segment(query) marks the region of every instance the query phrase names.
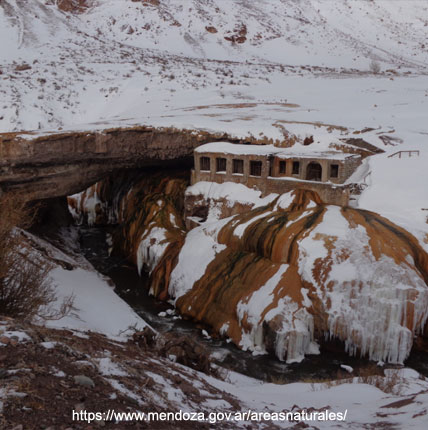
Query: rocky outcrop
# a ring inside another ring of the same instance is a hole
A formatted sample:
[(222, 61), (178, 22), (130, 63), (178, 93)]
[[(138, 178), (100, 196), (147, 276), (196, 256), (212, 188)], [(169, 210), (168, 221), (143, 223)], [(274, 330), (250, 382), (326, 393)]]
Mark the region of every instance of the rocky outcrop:
[(69, 207), (77, 223), (98, 224), (118, 224), (118, 228), (114, 236), (115, 249), (125, 255), (137, 266), (139, 271), (145, 270), (150, 273), (153, 287), (152, 293), (162, 299), (166, 299), (167, 284), (170, 274), (176, 263), (176, 257), (183, 244), (185, 236), (185, 231), (183, 215), (184, 199), (184, 192), (188, 184), (189, 172), (180, 170), (171, 170), (167, 173), (161, 172), (146, 173), (131, 171), (125, 171), (113, 178), (99, 182), (80, 194), (68, 197)]
[(83, 13), (89, 7), (88, 2), (88, 0), (60, 0), (56, 2), (55, 3), (59, 9), (65, 12), (79, 13)]
[(318, 340), (328, 338), (341, 340), (349, 354), (367, 356), (373, 360), (402, 363), (410, 353), (414, 336), (422, 334), (428, 315), (428, 255), (411, 234), (375, 213), (351, 208), (325, 205), (315, 192), (299, 190), (264, 200), (247, 192), (251, 199), (245, 211), (231, 212), (230, 201), (219, 198), (209, 201), (206, 218), (198, 227), (186, 232), (182, 220), (184, 183), (173, 179), (156, 180), (156, 187), (147, 178), (140, 184), (134, 183), (120, 207), (122, 223), (119, 241), (141, 268), (146, 268), (151, 274), (151, 293), (164, 300), (173, 300), (181, 314), (210, 326), (219, 334), (230, 338), (239, 347), (260, 353), (271, 353), (288, 362), (299, 361), (307, 354), (319, 353)]
[[(107, 429), (128, 428), (144, 428), (134, 423), (117, 425), (117, 419), (101, 416), (86, 425), (82, 415), (82, 425), (76, 425), (77, 419), (72, 413), (103, 411), (127, 412), (136, 410), (149, 411), (161, 411), (159, 404), (171, 411), (192, 410), (196, 407), (208, 415), (212, 410), (213, 399), (221, 399), (223, 410), (232, 412), (247, 408), (244, 400), (240, 400), (228, 393), (226, 388), (217, 388), (223, 382), (203, 373), (216, 373), (206, 352), (187, 337), (157, 336), (158, 345), (145, 346), (140, 344), (137, 332), (132, 339), (114, 340), (94, 331), (80, 332), (73, 330), (47, 328), (0, 316), (0, 343), (1, 359), (0, 378), (1, 382), (0, 403), (2, 407), (1, 429), (74, 428), (103, 428)], [(177, 429), (177, 423), (165, 420), (152, 420), (147, 428), (161, 430)], [(222, 429), (237, 429), (234, 424), (226, 422), (215, 426)], [(182, 430), (195, 428), (192, 422), (183, 421)], [(178, 354), (174, 363), (172, 353)], [(270, 428), (279, 428), (272, 422)], [(191, 367), (203, 371), (197, 373)], [(28, 413), (31, 408), (31, 420)]]
[(246, 42), (248, 30), (245, 24), (239, 24), (241, 25), (236, 25), (233, 31), (229, 31), (225, 37), (224, 35), (224, 39), (231, 42), (232, 44), (236, 43), (241, 44)]
[(236, 216), (198, 227), (188, 233), (168, 285), (168, 295), (175, 299), (176, 306), (182, 313), (212, 326), (217, 332), (227, 336), (244, 349), (273, 352), (280, 358), (291, 362), (300, 360), (306, 354), (317, 352), (316, 339), (325, 336), (342, 340), (350, 354), (368, 355), (371, 359), (399, 363), (403, 362), (410, 352), (414, 335), (423, 330), (428, 314), (428, 256), (409, 233), (376, 214), (361, 210), (322, 205), (315, 194), (298, 191), (294, 196), (286, 194), (267, 205)]
[(130, 168), (146, 168), (152, 166), (161, 166), (167, 168), (173, 166), (184, 166), (192, 163), (193, 150), (196, 146), (212, 141), (228, 139), (228, 136), (200, 131), (180, 130), (169, 128), (133, 127), (86, 132), (67, 132), (44, 135), (8, 133), (0, 135), (0, 189), (19, 191), (25, 194), (27, 199), (34, 200), (70, 195), (81, 191), (103, 178), (116, 173), (119, 169)]

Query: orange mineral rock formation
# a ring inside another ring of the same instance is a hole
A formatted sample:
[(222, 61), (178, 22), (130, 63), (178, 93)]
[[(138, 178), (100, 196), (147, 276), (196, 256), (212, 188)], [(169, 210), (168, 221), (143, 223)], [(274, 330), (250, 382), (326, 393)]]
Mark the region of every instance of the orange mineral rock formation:
[(133, 172), (126, 172), (100, 182), (81, 193), (68, 197), (69, 207), (76, 220), (80, 223), (97, 224), (118, 224), (119, 228), (114, 235), (115, 248), (119, 250), (138, 266), (140, 273), (143, 269), (151, 273), (153, 280), (152, 293), (162, 299), (167, 299), (169, 276), (176, 262), (173, 255), (177, 255), (183, 243), (185, 234), (183, 215), (183, 204), (184, 191), (188, 183), (186, 171), (171, 171), (167, 173), (144, 174)]
[[(141, 179), (125, 189), (114, 212), (120, 223), (120, 233), (116, 240), (138, 265), (140, 270), (144, 268), (151, 273), (151, 293), (162, 299), (173, 299), (181, 313), (209, 325), (217, 332), (230, 338), (241, 348), (262, 352), (270, 352), (289, 362), (301, 360), (305, 355), (318, 352), (317, 338), (326, 337), (337, 338), (343, 341), (348, 353), (365, 355), (374, 360), (402, 363), (410, 352), (414, 335), (423, 332), (428, 314), (428, 255), (412, 235), (379, 215), (367, 211), (323, 204), (316, 193), (302, 190), (262, 199), (254, 198), (245, 212), (221, 218), (231, 212), (232, 202), (224, 202), (220, 199), (209, 201), (207, 221), (186, 233), (182, 217), (185, 181), (178, 177), (170, 178), (162, 176)], [(91, 219), (101, 218), (96, 208), (109, 208), (102, 202), (106, 185), (97, 190), (97, 204), (87, 205), (74, 201), (74, 207), (93, 207), (95, 211)], [(201, 204), (201, 197), (195, 197), (195, 204)], [(221, 204), (228, 204), (230, 209), (222, 210)]]
[(376, 214), (356, 209), (323, 205), (315, 194), (299, 191), (281, 196), (268, 205), (190, 231), (178, 258), (178, 263), (171, 275), (169, 294), (176, 299), (176, 305), (182, 313), (212, 326), (215, 330), (228, 336), (244, 349), (271, 351), (291, 362), (317, 350), (316, 338), (322, 336), (336, 337), (345, 342), (348, 353), (368, 355), (371, 359), (402, 363), (410, 351), (414, 334), (423, 330), (428, 313), (428, 257), (412, 235)]

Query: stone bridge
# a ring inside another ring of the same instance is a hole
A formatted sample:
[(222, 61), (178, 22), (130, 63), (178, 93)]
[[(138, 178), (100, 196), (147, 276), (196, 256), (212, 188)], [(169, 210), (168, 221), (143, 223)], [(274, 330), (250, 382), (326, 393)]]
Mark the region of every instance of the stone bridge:
[(179, 130), (170, 128), (132, 127), (86, 132), (61, 132), (42, 135), (10, 133), (0, 135), (0, 191), (18, 191), (23, 192), (27, 200), (37, 200), (69, 195), (80, 191), (105, 177), (125, 168), (142, 168), (152, 166), (168, 167), (173, 165), (178, 166), (190, 165), (194, 148), (209, 141), (230, 140), (227, 135), (217, 135), (202, 131)]

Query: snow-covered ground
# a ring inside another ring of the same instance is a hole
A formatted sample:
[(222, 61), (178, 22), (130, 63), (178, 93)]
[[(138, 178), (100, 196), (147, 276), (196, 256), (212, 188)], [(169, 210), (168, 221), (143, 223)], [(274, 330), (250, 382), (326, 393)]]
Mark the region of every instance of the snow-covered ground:
[(124, 340), (136, 330), (142, 329), (148, 325), (141, 317), (137, 315), (131, 307), (114, 292), (114, 287), (111, 281), (96, 271), (84, 257), (63, 252), (50, 243), (27, 232), (25, 234), (30, 244), (36, 244), (36, 248), (31, 251), (39, 258), (55, 263), (50, 275), (57, 299), (52, 305), (53, 310), (59, 310), (64, 300), (71, 296), (73, 297), (73, 309), (65, 316), (59, 319), (43, 322), (46, 326), (54, 328), (66, 328), (78, 332), (92, 331), (104, 334), (111, 338)]
[[(30, 419), (24, 414), (10, 414), (18, 402), (30, 403), (34, 397), (43, 402), (51, 423), (69, 423), (74, 404), (65, 403), (64, 414), (59, 415), (58, 408), (50, 398), (50, 393), (78, 391), (85, 395), (96, 386), (97, 401), (80, 403), (88, 412), (105, 411), (111, 405), (119, 410), (148, 412), (152, 411), (202, 414), (199, 419), (209, 423), (212, 428), (266, 429), (293, 428), (302, 420), (302, 414), (313, 418), (303, 419), (310, 429), (335, 429), (390, 428), (424, 430), (427, 422), (428, 380), (413, 369), (384, 369), (384, 375), (356, 376), (351, 374), (345, 379), (327, 382), (309, 382), (282, 384), (265, 383), (234, 372), (226, 372), (222, 380), (188, 368), (143, 349), (138, 350), (130, 344), (108, 341), (89, 333), (61, 338), (61, 333), (43, 330), (43, 338), (30, 327), (14, 327), (15, 321), (0, 319), (0, 351), (5, 358), (19, 348), (22, 357), (2, 373), (3, 384), (0, 390), (0, 411), (5, 419), (13, 419), (15, 423), (28, 424)], [(326, 414), (338, 416), (337, 420), (325, 419)], [(37, 350), (36, 362), (31, 361), (31, 353)], [(165, 428), (170, 428), (171, 421), (164, 421)], [(204, 424), (193, 422), (195, 428)], [(49, 380), (49, 390), (43, 389)], [(122, 405), (114, 401), (119, 397)], [(107, 419), (102, 425), (110, 425)], [(71, 396), (65, 395), (66, 403)], [(13, 346), (3, 342), (7, 339)], [(181, 427), (177, 420), (174, 426)], [(53, 358), (56, 366), (51, 365)], [(85, 384), (86, 388), (78, 387)]]
[[(100, 378), (104, 379), (118, 395), (124, 395), (135, 400), (144, 411), (145, 400), (152, 398), (155, 392), (160, 396), (158, 406), (187, 412), (204, 413), (207, 421), (219, 428), (224, 428), (228, 422), (235, 428), (251, 428), (264, 429), (274, 425), (280, 428), (294, 428), (302, 412), (315, 417), (314, 413), (323, 414), (327, 413), (344, 414), (335, 421), (319, 418), (305, 423), (319, 429), (362, 429), (380, 425), (390, 428), (425, 430), (427, 421), (428, 381), (412, 369), (385, 369), (385, 376), (352, 376), (352, 368), (346, 369), (351, 373), (349, 378), (325, 383), (309, 382), (286, 384), (265, 383), (234, 372), (228, 372), (224, 381), (172, 363), (169, 371), (167, 361), (151, 361), (151, 372), (145, 372), (145, 377), (150, 376), (156, 383), (145, 391), (144, 400), (140, 392), (140, 386), (129, 386), (130, 365), (138, 359), (148, 361), (143, 355), (125, 363), (111, 360), (115, 357), (105, 348), (102, 352), (93, 350), (94, 356), (86, 355), (88, 360), (75, 363), (94, 367)], [(57, 268), (52, 272), (53, 278), (57, 283), (59, 296), (72, 292), (78, 295), (76, 315), (50, 324), (53, 328), (70, 328), (76, 336), (88, 338), (87, 331), (101, 332), (118, 340), (125, 340), (125, 336), (117, 337), (117, 329), (126, 329), (128, 325), (137, 323), (140, 328), (145, 324), (119, 297), (115, 296), (110, 286), (94, 272), (86, 268), (79, 268), (69, 271)], [(0, 321), (0, 350), (6, 347), (5, 338), (18, 343), (35, 342), (24, 330), (9, 330), (10, 321)], [(170, 377), (182, 378), (198, 390), (202, 399), (195, 403), (184, 388), (176, 387), (171, 383)], [(33, 237), (51, 255), (60, 260), (77, 263), (60, 251), (40, 240)], [(7, 384), (5, 389), (0, 389), (0, 412), (5, 412), (4, 405), (16, 394)], [(54, 347), (65, 348), (63, 342), (47, 342), (39, 344), (54, 353)], [(53, 374), (61, 381), (68, 382), (66, 373), (52, 368)], [(226, 393), (236, 399), (233, 404), (220, 393)], [(18, 368), (8, 371), (18, 375), (26, 370)], [(23, 389), (17, 396), (26, 397), (27, 393)], [(295, 423), (282, 418), (288, 413), (288, 420), (295, 418)], [(219, 390), (216, 395), (212, 395), (213, 389)], [(158, 373), (159, 365), (164, 370)]]
[[(383, 154), (376, 155), (367, 160), (370, 173), (366, 180), (368, 187), (363, 192), (358, 202), (359, 207), (377, 212), (401, 226), (418, 238), (422, 245), (428, 253), (428, 171), (426, 167), (428, 163), (428, 136), (418, 142), (404, 144)], [(404, 153), (393, 155), (398, 151), (406, 150), (416, 150), (420, 153)]]
[(57, 286), (56, 290), (59, 302), (68, 295), (73, 294), (75, 311), (57, 321), (48, 321), (46, 326), (57, 328), (66, 328), (81, 331), (92, 331), (104, 334), (112, 338), (123, 339), (128, 335), (132, 334), (134, 328), (138, 330), (142, 329), (148, 324), (133, 311), (131, 307), (114, 292), (113, 286), (96, 271), (79, 268), (70, 271), (59, 267), (51, 271), (51, 278)]
[[(378, 212), (412, 232), (428, 250), (426, 217), (428, 205), (427, 172), (428, 52), (427, 48), (428, 4), (423, 0), (326, 1), (322, 0), (230, 1), (215, 0), (161, 1), (94, 0), (85, 14), (62, 13), (51, 0), (3, 0), (0, 4), (0, 132), (31, 130), (88, 129), (139, 124), (219, 131), (240, 137), (249, 136), (277, 140), (314, 136), (313, 150), (324, 150), (331, 144), (340, 145), (343, 138), (360, 137), (386, 151), (369, 159), (361, 168), (360, 176), (368, 185), (357, 203), (359, 207)], [(386, 427), (425, 429), (428, 383), (413, 371), (403, 370), (399, 374), (329, 386), (307, 383), (284, 385), (265, 384), (232, 373), (227, 383), (204, 376), (207, 382), (241, 399), (244, 406), (259, 411), (291, 410), (293, 406), (325, 408), (340, 412), (349, 409), (346, 422), (316, 422), (318, 428), (365, 428), (384, 422)], [(81, 266), (69, 271), (57, 266), (51, 273), (60, 297), (75, 293), (75, 314), (50, 324), (79, 331), (93, 330), (115, 337), (132, 325), (142, 328), (146, 324), (113, 291), (106, 281), (89, 267)], [(243, 191), (230, 187), (226, 192), (211, 187), (209, 192), (229, 198)], [(387, 157), (404, 149), (419, 150), (419, 156)], [(378, 61), (381, 72), (374, 75), (370, 70), (372, 60)], [(57, 259), (70, 258), (51, 248)], [(250, 199), (257, 206), (262, 199), (253, 194)], [(5, 392), (0, 388), (0, 411)], [(26, 340), (22, 333), (15, 333), (21, 342)], [(104, 360), (101, 371), (109, 373)]]
[[(428, 5), (422, 0), (331, 1), (309, 0), (298, 2), (287, 0), (253, 2), (210, 0), (133, 2), (126, 0), (97, 0), (87, 2), (90, 7), (83, 14), (63, 13), (51, 2), (36, 0), (4, 0), (0, 6), (0, 132), (28, 130), (89, 129), (140, 124), (216, 131), (240, 137), (250, 136), (281, 141), (285, 139), (297, 140), (297, 146), (307, 136), (314, 136), (313, 152), (342, 144), (341, 138), (361, 138), (387, 152), (370, 159), (365, 175), (371, 171), (367, 181), (369, 185), (358, 203), (359, 207), (373, 210), (393, 219), (425, 241), (427, 200), (426, 177), (428, 122), (428, 52), (426, 44)], [(388, 159), (387, 155), (402, 149), (420, 150), (419, 159)], [(371, 60), (379, 62), (381, 73), (370, 73)]]
[[(423, 430), (427, 423), (428, 381), (412, 369), (385, 369), (385, 376), (353, 376), (353, 369), (348, 366), (349, 378), (323, 383), (314, 381), (288, 384), (265, 383), (234, 372), (227, 371), (225, 380), (215, 378), (173, 363), (167, 373), (168, 362), (152, 362), (152, 371), (144, 373), (156, 382), (150, 390), (149, 397), (160, 390), (162, 398), (168, 399), (168, 408), (190, 412), (204, 412), (207, 419), (218, 428), (226, 427), (226, 419), (235, 428), (267, 428), (266, 425), (275, 425), (279, 428), (291, 428), (297, 423), (286, 421), (279, 413), (297, 414), (287, 416), (299, 419), (299, 413), (335, 413), (346, 414), (346, 418), (333, 421), (319, 419), (305, 422), (320, 429), (342, 428), (355, 429), (382, 424), (386, 426)], [(74, 293), (76, 297), (74, 314), (60, 320), (47, 323), (54, 328), (68, 328), (78, 337), (88, 338), (88, 331), (102, 333), (116, 340), (126, 340), (126, 336), (117, 334), (132, 325), (142, 329), (146, 324), (134, 311), (117, 296), (105, 279), (91, 269), (90, 264), (82, 257), (66, 254), (45, 241), (25, 233), (29, 241), (37, 244), (38, 255), (73, 265), (73, 270), (66, 270), (58, 266), (50, 273), (57, 287), (58, 298)], [(137, 386), (125, 386), (124, 382), (128, 381), (130, 365), (114, 360), (114, 356), (106, 349), (101, 355), (98, 350), (83, 363), (94, 366), (101, 378), (105, 379), (118, 394), (124, 394), (133, 399), (144, 409), (144, 401)], [(4, 338), (20, 343), (35, 342), (24, 329), (9, 329), (10, 321), (0, 321), (0, 349), (5, 347)], [(168, 374), (185, 379), (200, 392), (201, 403), (196, 404), (189, 395), (171, 384)], [(13, 394), (10, 388), (4, 391), (0, 390), (0, 410)], [(40, 345), (54, 353), (56, 346), (63, 347), (63, 342), (45, 341)], [(68, 381), (66, 373), (52, 369), (58, 380)], [(233, 404), (220, 393), (227, 393), (237, 400)], [(278, 205), (288, 206), (284, 198)], [(213, 389), (219, 390), (215, 397), (211, 394)], [(18, 373), (24, 370), (18, 368), (10, 372)], [(158, 372), (159, 365), (164, 369), (163, 373)], [(159, 396), (160, 405), (165, 403)], [(254, 203), (259, 203), (254, 195)], [(262, 416), (263, 411), (270, 415)], [(143, 356), (138, 359), (148, 360)]]
[[(183, 3), (173, 0), (154, 2), (134, 2), (126, 0), (100, 0), (89, 2), (92, 6), (84, 15), (64, 13), (40, 0), (5, 0), (0, 6), (0, 28), (1, 34), (0, 57), (1, 80), (0, 131), (69, 128), (87, 129), (113, 125), (146, 124), (211, 129), (239, 136), (253, 135), (281, 139), (293, 133), (301, 137), (313, 134), (316, 141), (326, 139), (331, 141), (369, 127), (377, 130), (363, 134), (365, 139), (384, 146), (378, 135), (386, 134), (406, 140), (413, 140), (426, 130), (428, 52), (425, 46), (428, 7), (424, 1), (362, 1), (329, 2), (314, 0), (299, 2), (284, 0), (253, 2), (211, 0), (206, 2), (194, 0)], [(245, 43), (232, 42), (225, 39), (244, 25), (246, 30)], [(368, 70), (371, 59), (379, 61), (382, 73), (375, 75)], [(24, 63), (32, 67), (26, 70), (16, 69)], [(218, 33), (211, 33), (205, 28), (215, 28)]]
[[(184, 3), (172, 0), (156, 2), (135, 2), (124, 0), (100, 0), (88, 2), (90, 8), (83, 14), (63, 13), (53, 4), (39, 0), (5, 0), (0, 6), (0, 99), (0, 132), (28, 130), (88, 129), (139, 124), (195, 129), (206, 129), (241, 137), (248, 136), (282, 140), (296, 137), (299, 142), (309, 135), (314, 135), (313, 151), (323, 150), (331, 144), (340, 145), (343, 138), (361, 138), (389, 152), (405, 148), (421, 150), (420, 163), (402, 161), (380, 162), (385, 156), (378, 156), (370, 162), (373, 184), (360, 201), (360, 206), (388, 214), (409, 204), (391, 206), (393, 198), (382, 191), (395, 179), (398, 195), (416, 195), (407, 211), (419, 212), (415, 217), (421, 219), (421, 209), (426, 207), (426, 191), (418, 188), (425, 178), (422, 166), (426, 160), (428, 96), (428, 51), (426, 45), (426, 30), (428, 23), (428, 7), (425, 1), (387, 0), (329, 2), (317, 0), (298, 2), (284, 0), (249, 2), (212, 0), (205, 2), (194, 0)], [(383, 166), (398, 168), (396, 179), (385, 177)], [(370, 73), (370, 60), (379, 61), (381, 74)], [(243, 43), (226, 39), (234, 35), (239, 38), (240, 31), (246, 34)], [(388, 199), (388, 209), (379, 203)], [(28, 70), (19, 70), (23, 64), (28, 64)]]
[[(401, 369), (399, 370), (385, 370), (386, 377), (351, 378), (342, 382), (324, 383), (296, 383), (284, 385), (269, 384), (258, 382), (253, 379), (234, 373), (229, 373), (229, 383), (218, 382), (210, 377), (209, 381), (215, 385), (236, 396), (248, 405), (251, 410), (256, 411), (262, 409), (279, 412), (286, 410), (300, 410), (306, 408), (336, 412), (346, 413), (346, 421), (306, 422), (320, 429), (346, 428), (351, 429), (372, 428), (380, 428), (383, 424), (386, 428), (411, 429), (424, 430), (427, 424), (426, 405), (428, 398), (427, 390), (428, 386), (427, 380), (412, 369)], [(286, 423), (285, 428), (290, 425)]]

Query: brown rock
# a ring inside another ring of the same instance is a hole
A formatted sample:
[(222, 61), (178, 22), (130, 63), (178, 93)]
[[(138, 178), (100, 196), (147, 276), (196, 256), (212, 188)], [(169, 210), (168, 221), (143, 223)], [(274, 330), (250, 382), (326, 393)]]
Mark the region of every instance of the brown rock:
[[(314, 325), (314, 334), (328, 333), (342, 341), (351, 339), (357, 351), (361, 348), (362, 355), (369, 354), (372, 359), (377, 359), (377, 354), (389, 354), (388, 349), (379, 349), (374, 353), (365, 349), (364, 335), (369, 329), (351, 331), (351, 321), (346, 314), (337, 319), (333, 327), (327, 324), (332, 307), (331, 292), (343, 288), (350, 295), (349, 306), (355, 318), (366, 324), (360, 300), (355, 300), (361, 290), (368, 294), (377, 286), (359, 275), (356, 261), (365, 261), (369, 265), (363, 269), (374, 271), (381, 280), (383, 270), (386, 278), (394, 273), (402, 277), (410, 288), (403, 296), (403, 314), (399, 324), (409, 331), (415, 333), (424, 320), (424, 310), (414, 304), (428, 299), (428, 256), (415, 237), (408, 232), (377, 214), (353, 208), (324, 205), (318, 199), (308, 198), (311, 192), (297, 189), (293, 202), (285, 209), (275, 209), (275, 203), (237, 215), (217, 233), (217, 241), (227, 247), (218, 253), (203, 275), (188, 292), (177, 300), (176, 305), (182, 314), (209, 325), (219, 332), (222, 327), (227, 326), (227, 334), (238, 346), (244, 333), (260, 333), (265, 347), (282, 359), (286, 358), (278, 354), (278, 335), (283, 327), (294, 323), (294, 315), (308, 315)], [(265, 286), (285, 263), (288, 267), (277, 281), (272, 293), (272, 298), (260, 312), (260, 320), (245, 314), (237, 319), (238, 303), (248, 303), (253, 294)], [(307, 269), (312, 274), (311, 282), (300, 273), (301, 261), (308, 254), (305, 240), (307, 236), (325, 250)], [(355, 277), (340, 284), (334, 276), (330, 278), (331, 271), (342, 264), (356, 265)], [(169, 341), (165, 349), (165, 355), (174, 355), (185, 361), (188, 354), (187, 347)], [(273, 309), (279, 308), (280, 301), (285, 299), (299, 310), (291, 316), (284, 312), (265, 317)], [(347, 229), (340, 230), (338, 237), (333, 225), (325, 220), (334, 210)], [(370, 305), (379, 307), (380, 317), (386, 321), (391, 315), (388, 302), (374, 302)], [(296, 333), (291, 330), (284, 343), (283, 351), (293, 351)], [(249, 225), (239, 240), (234, 232), (238, 224)], [(153, 291), (167, 290), (168, 286), (163, 278), (159, 287), (153, 281), (151, 287)], [(399, 354), (390, 358), (391, 362), (401, 362), (406, 358), (399, 347)], [(353, 236), (354, 229), (360, 229), (368, 235), (360, 239)], [(400, 290), (400, 281), (396, 278), (396, 282), (388, 284), (387, 288)], [(383, 266), (379, 262), (381, 258), (389, 258), (392, 264)], [(310, 234), (322, 224), (327, 232)], [(303, 291), (311, 301), (309, 306), (304, 305)], [(405, 274), (396, 266), (409, 267), (409, 274)], [(378, 327), (376, 337), (387, 335)], [(403, 340), (403, 346), (408, 348), (409, 342)], [(254, 327), (258, 320), (263, 325)], [(312, 209), (307, 209), (310, 200)]]
[(20, 71), (24, 71), (32, 69), (32, 68), (29, 64), (25, 63), (22, 64), (15, 67), (15, 71), (19, 72)]
[(307, 146), (313, 143), (314, 141), (314, 140), (313, 136), (307, 136), (309, 137), (305, 137), (303, 144), (306, 146)]
[(241, 24), (236, 26), (233, 32), (229, 32), (229, 35), (225, 36), (224, 39), (229, 41), (233, 43), (237, 43), (241, 44), (245, 42), (247, 39), (246, 34), (247, 36), (247, 28), (245, 24)]
[(165, 357), (169, 357), (174, 356), (176, 362), (200, 371), (207, 373), (211, 373), (210, 359), (208, 351), (189, 337), (185, 336), (178, 336), (175, 334), (171, 334), (167, 333), (159, 339), (159, 343), (158, 347), (161, 354)]
[(141, 331), (139, 331), (133, 334), (133, 341), (139, 345), (137, 346), (144, 347), (151, 347), (155, 345), (156, 341), (156, 334), (150, 327), (146, 327)]
[(58, 0), (57, 3), (57, 7), (61, 10), (67, 12), (78, 13), (82, 13), (87, 9), (88, 5), (88, 1), (86, 0)]
[[(219, 139), (220, 135), (202, 131), (197, 134), (191, 131), (165, 128), (140, 127), (110, 129), (92, 132), (73, 132), (36, 136), (10, 133), (0, 134), (0, 156), (2, 164), (0, 175), (0, 187), (4, 190), (22, 191), (33, 200), (71, 195), (92, 185), (112, 172), (122, 168), (141, 168), (156, 165), (168, 167), (175, 163), (182, 163), (183, 159), (191, 157), (196, 146)], [(226, 140), (229, 136), (220, 136)]]
[(11, 340), (10, 339), (9, 337), (3, 335), (3, 336), (0, 337), (0, 343), (7, 345), (9, 344)]
[(180, 384), (180, 388), (183, 393), (187, 396), (200, 396), (200, 393), (198, 389), (192, 385), (187, 381), (184, 381)]

